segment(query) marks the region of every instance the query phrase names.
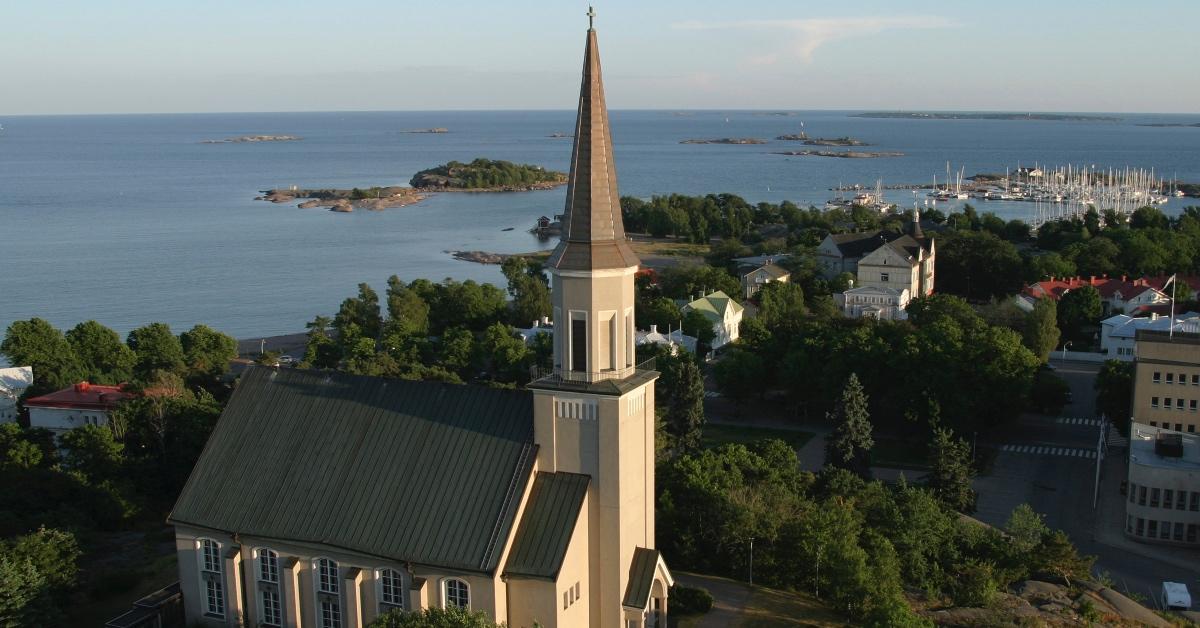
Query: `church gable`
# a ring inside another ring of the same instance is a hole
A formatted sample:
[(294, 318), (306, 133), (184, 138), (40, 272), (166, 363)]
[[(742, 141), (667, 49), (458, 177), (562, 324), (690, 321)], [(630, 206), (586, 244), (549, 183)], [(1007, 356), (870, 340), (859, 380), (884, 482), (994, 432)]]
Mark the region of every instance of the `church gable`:
[(527, 485), (537, 451), (532, 441), (532, 401), (530, 393), (427, 382), (414, 382), (289, 369), (250, 368), (242, 378), (172, 512), (169, 521), (258, 537), (318, 544), (403, 561), (485, 573), (494, 571), (515, 519), (523, 487)]
[(564, 559), (586, 495), (590, 479), (587, 475), (562, 472), (553, 473), (539, 472), (536, 476), (508, 558), (504, 573), (507, 578), (512, 576), (551, 579), (556, 579)]

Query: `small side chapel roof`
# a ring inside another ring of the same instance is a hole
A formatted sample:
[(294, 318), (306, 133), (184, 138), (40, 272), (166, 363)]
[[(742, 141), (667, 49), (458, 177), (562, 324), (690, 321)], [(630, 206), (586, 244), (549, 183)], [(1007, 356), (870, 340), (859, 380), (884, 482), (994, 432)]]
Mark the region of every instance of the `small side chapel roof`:
[(560, 472), (554, 473), (540, 472), (536, 475), (505, 569), (505, 575), (553, 579), (557, 578), (567, 551), (570, 540), (578, 520), (590, 479), (588, 475)]
[(171, 513), (169, 521), (255, 537), (316, 544), (404, 562), (485, 573), (495, 572), (536, 457), (532, 420), (532, 395), (528, 392), (428, 382), (417, 382), (314, 371), (252, 367), (242, 377)]

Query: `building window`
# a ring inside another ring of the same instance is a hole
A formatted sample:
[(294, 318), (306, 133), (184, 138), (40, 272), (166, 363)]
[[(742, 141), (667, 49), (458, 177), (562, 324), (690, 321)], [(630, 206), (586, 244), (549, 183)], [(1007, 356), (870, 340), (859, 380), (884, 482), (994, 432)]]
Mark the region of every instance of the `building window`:
[(259, 552), (259, 580), (263, 582), (272, 583), (279, 583), (278, 558), (278, 554), (271, 550), (262, 548)]
[(1159, 407), (1159, 397), (1155, 396), (1151, 398), (1151, 407), (1155, 408)]
[(566, 610), (569, 606), (569, 596), (567, 592), (563, 592), (563, 609)]
[(206, 607), (205, 614), (210, 616), (219, 617), (224, 617), (224, 606), (223, 585), (218, 579), (205, 579), (206, 593)]
[(1190, 399), (1189, 407), (1190, 411), (1195, 412), (1198, 410), (1198, 400), (1194, 399), (1192, 399), (1191, 401)]
[(1193, 374), (1191, 377), (1191, 382), (1193, 386), (1200, 386), (1200, 374)]
[(1158, 535), (1158, 520), (1148, 520), (1147, 531), (1147, 536), (1150, 538), (1156, 538)]
[(1171, 489), (1163, 489), (1163, 507), (1168, 509), (1172, 508), (1174, 500), (1174, 491)]
[(1190, 492), (1190, 501), (1189, 510), (1195, 512), (1200, 511), (1200, 492)]
[(1144, 536), (1144, 526), (1145, 520), (1139, 517), (1136, 521), (1136, 529), (1135, 534), (1138, 536)]
[[(575, 315), (573, 312), (571, 322), (571, 341), (570, 345), (571, 353), (571, 370), (578, 372), (587, 372), (587, 321), (584, 314)], [(579, 316), (582, 318), (575, 318)]]
[(320, 601), (320, 619), (322, 628), (340, 628), (341, 624), (340, 604), (334, 600), (325, 598)]
[(575, 596), (577, 600), (581, 598), (581, 587), (580, 582), (577, 581), (574, 586)]
[(318, 592), (329, 594), (339, 594), (338, 568), (337, 563), (329, 559), (322, 558), (317, 560), (318, 579), (317, 580)]
[(282, 609), (278, 584), (279, 580), (278, 559), (278, 554), (272, 550), (263, 548), (257, 551), (258, 563), (258, 575), (260, 595), (260, 625), (272, 627), (282, 626)]
[(1165, 540), (1169, 540), (1171, 535), (1171, 522), (1167, 521), (1161, 521), (1160, 532), (1159, 538)]
[(404, 608), (404, 596), (403, 581), (400, 572), (390, 568), (386, 568), (379, 571), (381, 612), (386, 612), (389, 607), (393, 607)]
[(1169, 384), (1173, 384), (1174, 382), (1174, 374), (1172, 373), (1167, 373), (1166, 376), (1166, 383)]
[(1177, 398), (1176, 401), (1176, 409), (1180, 411), (1184, 410), (1184, 404), (1185, 400), (1182, 398)]
[(470, 610), (470, 603), (469, 586), (465, 581), (451, 578), (444, 581), (444, 608), (461, 608)]
[(1186, 542), (1191, 543), (1197, 543), (1197, 530), (1199, 526), (1196, 524), (1188, 524), (1186, 538)]
[(881, 273), (880, 276), (880, 281), (883, 282), (889, 282), (889, 274), (887, 273)]
[(1138, 505), (1144, 506), (1146, 503), (1146, 488), (1144, 485), (1138, 487)]
[(210, 539), (200, 539), (199, 543), (201, 576), (206, 615), (216, 617), (224, 617), (225, 607), (222, 572), (222, 564), (219, 544), (215, 541)]
[(282, 625), (282, 617), (280, 596), (277, 588), (261, 588), (261, 620), (260, 625), (265, 626), (278, 627)]
[(1161, 372), (1155, 372), (1153, 373), (1153, 377), (1152, 379), (1153, 383), (1160, 383), (1161, 381)]
[(1173, 540), (1178, 541), (1184, 541), (1184, 524), (1181, 522), (1175, 522), (1174, 527)]
[(320, 558), (315, 561), (316, 573), (315, 581), (318, 597), (318, 605), (321, 628), (341, 628), (339, 568), (336, 562), (326, 558)]
[(1186, 503), (1187, 499), (1188, 491), (1182, 490), (1178, 490), (1176, 493), (1176, 502), (1175, 506), (1176, 510), (1186, 510)]
[(1166, 397), (1168, 398), (1164, 398), (1163, 403), (1163, 408), (1169, 411), (1172, 407), (1172, 398)]
[(1176, 423), (1175, 426), (1175, 431), (1180, 432), (1182, 431), (1182, 424)]
[(1129, 499), (1128, 501), (1131, 503), (1134, 503), (1137, 489), (1137, 485), (1133, 483), (1130, 483), (1128, 491)]
[(1179, 373), (1178, 378), (1178, 383), (1181, 385), (1186, 385), (1187, 383), (1187, 377), (1185, 373)]
[(1152, 488), (1150, 495), (1150, 500), (1149, 507), (1158, 507), (1160, 499), (1160, 488)]

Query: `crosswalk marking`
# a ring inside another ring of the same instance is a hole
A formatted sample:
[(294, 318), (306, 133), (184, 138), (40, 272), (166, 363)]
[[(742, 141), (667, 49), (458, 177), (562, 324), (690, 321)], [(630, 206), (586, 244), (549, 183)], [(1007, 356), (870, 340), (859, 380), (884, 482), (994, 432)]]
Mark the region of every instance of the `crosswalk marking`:
[(1081, 418), (1061, 417), (1056, 420), (1057, 424), (1086, 426), (1093, 427), (1099, 427), (1102, 423), (1102, 419), (1088, 418)]
[(1090, 459), (1095, 459), (1096, 453), (1094, 450), (1081, 448), (1007, 444), (1001, 447), (1001, 451), (1023, 454), (1036, 455), (1065, 456), (1063, 457), (1080, 457)]

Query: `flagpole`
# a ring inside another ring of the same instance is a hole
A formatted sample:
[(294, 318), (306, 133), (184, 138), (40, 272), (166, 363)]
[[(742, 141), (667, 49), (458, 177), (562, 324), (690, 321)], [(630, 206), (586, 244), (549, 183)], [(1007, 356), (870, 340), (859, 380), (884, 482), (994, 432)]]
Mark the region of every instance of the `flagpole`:
[(1169, 339), (1173, 339), (1173, 335), (1175, 320), (1174, 321), (1175, 305), (1174, 293), (1176, 290), (1176, 286), (1174, 285), (1176, 281), (1176, 274), (1173, 274), (1168, 281), (1167, 284), (1171, 286), (1171, 291), (1169, 295), (1171, 305), (1170, 306), (1169, 335)]

